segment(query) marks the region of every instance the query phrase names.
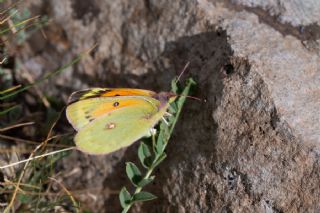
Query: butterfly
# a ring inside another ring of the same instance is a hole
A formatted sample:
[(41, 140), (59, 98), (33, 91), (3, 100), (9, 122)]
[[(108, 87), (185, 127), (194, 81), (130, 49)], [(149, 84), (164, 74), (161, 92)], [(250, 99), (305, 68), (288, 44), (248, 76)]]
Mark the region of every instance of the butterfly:
[(77, 132), (74, 140), (78, 149), (86, 153), (93, 154), (107, 154), (128, 146), (132, 144), (136, 141), (145, 136), (150, 136), (152, 128), (166, 115), (171, 102), (176, 99), (177, 95), (171, 92), (163, 92), (157, 93), (149, 90), (125, 88), (93, 88), (72, 93), (68, 100), (68, 105), (66, 111), (66, 116), (69, 122)]

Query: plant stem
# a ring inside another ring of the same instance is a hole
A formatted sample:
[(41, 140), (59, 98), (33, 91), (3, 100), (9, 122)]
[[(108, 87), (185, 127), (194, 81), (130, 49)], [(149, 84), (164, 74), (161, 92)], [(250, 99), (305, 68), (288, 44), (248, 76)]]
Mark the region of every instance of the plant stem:
[[(143, 178), (143, 179), (147, 179), (150, 178), (151, 175), (155, 167), (154, 166), (155, 164), (158, 159), (159, 158), (155, 158), (152, 164), (148, 169), (147, 172)], [(133, 203), (132, 201), (130, 204), (126, 206), (127, 207), (122, 210), (122, 213), (127, 213), (131, 207)], [(132, 196), (132, 197), (140, 192), (141, 192), (142, 188), (143, 187), (138, 186), (135, 190)], [(154, 145), (156, 142), (156, 141), (155, 137), (152, 137), (153, 143)]]
[[(191, 87), (191, 86), (196, 83), (191, 79), (189, 79), (188, 83), (179, 99), (179, 102), (180, 106), (174, 116), (174, 120), (168, 124), (169, 132), (168, 136), (163, 138), (164, 142), (164, 145), (163, 150), (161, 153), (157, 153), (155, 158), (152, 163), (152, 165), (148, 168), (146, 173), (143, 179), (149, 179), (155, 167), (157, 166), (159, 158), (161, 158), (162, 154), (163, 154), (172, 133), (179, 117), (182, 109), (182, 107), (186, 99), (187, 94), (188, 94)], [(122, 213), (127, 213), (132, 206), (134, 202), (130, 202), (123, 210)], [(142, 187), (138, 186), (131, 197), (131, 199), (142, 190)], [(152, 143), (153, 149), (156, 145), (156, 139), (155, 135), (152, 135)]]
[(182, 108), (186, 99), (186, 97), (189, 92), (192, 85), (196, 83), (191, 79), (189, 79), (187, 85), (184, 90), (179, 99), (181, 99), (181, 107), (178, 107), (178, 110), (175, 115), (175, 118), (172, 124), (171, 125), (169, 133), (169, 137), (168, 137), (167, 141), (169, 140), (171, 135), (178, 120), (182, 110)]

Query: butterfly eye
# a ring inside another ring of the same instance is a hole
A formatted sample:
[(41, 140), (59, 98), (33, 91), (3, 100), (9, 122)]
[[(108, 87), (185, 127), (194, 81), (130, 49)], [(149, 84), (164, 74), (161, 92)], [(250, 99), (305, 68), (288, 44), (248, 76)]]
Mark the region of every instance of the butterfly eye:
[(119, 102), (116, 102), (112, 105), (115, 107), (119, 106)]

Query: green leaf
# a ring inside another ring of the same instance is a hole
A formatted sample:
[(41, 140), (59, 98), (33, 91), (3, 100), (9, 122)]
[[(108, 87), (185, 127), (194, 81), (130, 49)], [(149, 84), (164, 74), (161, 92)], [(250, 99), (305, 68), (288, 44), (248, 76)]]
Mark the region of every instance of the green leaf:
[(132, 200), (133, 202), (142, 201), (146, 201), (156, 199), (157, 197), (151, 193), (142, 191), (134, 195)]
[(171, 88), (172, 92), (177, 93), (178, 92), (177, 79), (178, 78), (174, 78), (171, 82)]
[(162, 130), (159, 134), (155, 149), (157, 155), (161, 154), (164, 150), (165, 145), (164, 140), (164, 133)]
[(169, 128), (163, 121), (160, 126), (160, 131), (158, 136), (156, 145), (155, 149), (157, 154), (162, 154), (165, 148), (167, 143), (167, 139), (169, 138)]
[(187, 81), (187, 85), (193, 86), (197, 84), (193, 79), (194, 78), (189, 78)]
[(153, 181), (155, 176), (153, 176), (149, 178), (145, 178), (141, 180), (138, 184), (138, 186), (142, 188), (143, 187), (152, 182)]
[(156, 162), (154, 162), (153, 166), (154, 168), (158, 166), (166, 157), (167, 156), (166, 153), (162, 153), (157, 159)]
[(139, 169), (135, 164), (131, 162), (127, 162), (126, 165), (126, 172), (128, 177), (132, 183), (136, 186), (137, 186), (140, 181), (141, 181), (142, 177), (141, 173)]
[(32, 200), (32, 196), (27, 195), (23, 194), (19, 194), (18, 197), (19, 201), (22, 203), (28, 203)]
[(142, 142), (139, 147), (138, 152), (138, 156), (142, 165), (146, 168), (149, 168), (151, 166), (152, 162), (152, 155), (149, 148), (146, 144)]
[(169, 111), (171, 114), (175, 114), (178, 110), (178, 106), (177, 106), (176, 102), (172, 102), (169, 107)]
[(122, 208), (126, 208), (130, 203), (131, 202), (131, 198), (132, 198), (130, 194), (125, 187), (123, 187), (120, 192), (119, 195), (120, 205), (121, 203)]

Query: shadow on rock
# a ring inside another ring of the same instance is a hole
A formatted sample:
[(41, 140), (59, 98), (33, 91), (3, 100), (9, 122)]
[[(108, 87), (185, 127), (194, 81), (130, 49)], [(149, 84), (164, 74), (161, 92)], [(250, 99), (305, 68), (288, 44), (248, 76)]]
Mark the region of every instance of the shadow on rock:
[[(182, 80), (190, 76), (194, 78), (197, 84), (193, 95), (207, 101), (205, 102), (196, 101), (190, 99), (186, 103), (179, 121), (167, 149), (168, 157), (155, 172), (156, 178), (154, 183), (144, 189), (158, 196), (157, 200), (135, 206), (134, 212), (150, 212), (150, 208), (154, 212), (177, 211), (178, 207), (171, 204), (171, 200), (174, 199), (174, 186), (167, 185), (174, 179), (182, 180), (186, 183), (178, 185), (187, 185), (192, 182), (195, 175), (194, 170), (200, 158), (206, 158), (215, 159), (216, 126), (212, 114), (215, 109), (219, 104), (223, 88), (223, 78), (232, 73), (233, 68), (229, 61), (232, 53), (227, 41), (227, 37), (224, 31), (218, 31), (214, 32), (209, 32), (187, 37), (183, 37), (174, 42), (168, 43), (159, 60), (154, 63), (157, 70), (168, 70), (164, 73), (157, 73), (151, 72), (141, 78), (148, 83), (162, 87), (168, 86), (170, 81), (167, 79), (172, 79), (183, 66), (189, 61), (190, 65)], [(114, 167), (118, 169), (104, 180), (105, 187), (114, 190), (120, 190), (122, 186), (129, 186), (129, 181), (125, 176), (125, 162), (130, 161), (137, 162), (137, 151), (138, 143), (126, 149), (123, 159)], [(120, 212), (120, 207), (117, 195), (111, 195), (105, 202), (106, 207), (111, 206), (115, 209), (107, 209), (106, 212)], [(165, 69), (161, 67), (164, 61), (170, 61), (170, 67)], [(172, 190), (172, 194), (167, 192)], [(195, 193), (191, 191), (188, 193)]]

